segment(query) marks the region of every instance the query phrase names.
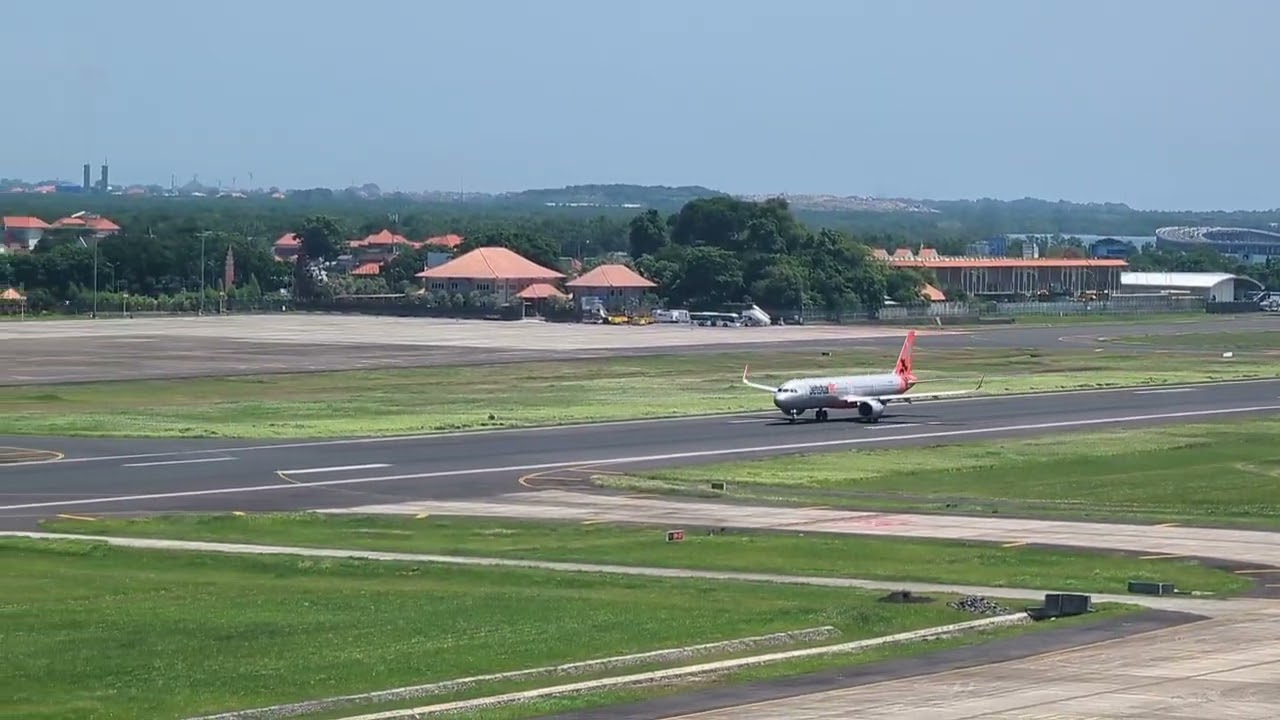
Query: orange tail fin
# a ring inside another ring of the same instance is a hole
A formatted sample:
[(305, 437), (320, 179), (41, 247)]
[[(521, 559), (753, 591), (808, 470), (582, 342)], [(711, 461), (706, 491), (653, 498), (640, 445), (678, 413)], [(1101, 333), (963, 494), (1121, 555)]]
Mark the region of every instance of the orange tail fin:
[(910, 330), (907, 334), (903, 345), (898, 356), (894, 371), (894, 374), (905, 377), (909, 380), (915, 381), (915, 377), (913, 373), (912, 356), (912, 352), (917, 334), (914, 330)]

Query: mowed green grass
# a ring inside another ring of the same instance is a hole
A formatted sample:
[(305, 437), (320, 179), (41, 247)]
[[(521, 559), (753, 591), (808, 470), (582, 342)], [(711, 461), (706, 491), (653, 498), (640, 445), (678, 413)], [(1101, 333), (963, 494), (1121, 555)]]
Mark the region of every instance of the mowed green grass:
[(726, 480), (731, 492), (809, 503), (821, 502), (868, 508), (1056, 516), (1077, 519), (1122, 519), (1143, 521), (1246, 525), (1273, 528), (1280, 522), (1280, 419), (1266, 418), (1151, 428), (1119, 429), (1102, 432), (1068, 432), (1045, 437), (893, 449), (880, 449), (811, 454), (647, 472), (638, 478), (598, 478), (601, 484), (650, 490), (686, 491), (706, 487), (710, 480)]
[[(799, 352), (743, 352), (461, 367), (339, 372), (228, 378), (113, 382), (8, 388), (0, 396), (0, 435), (277, 438), (373, 435), (715, 413), (773, 410), (770, 396), (740, 384), (743, 367), (749, 363), (757, 380), (768, 384), (798, 375), (878, 371), (891, 368), (897, 349), (837, 350), (824, 357), (821, 347)], [(929, 349), (927, 336), (916, 348), (916, 373), (925, 381), (920, 390), (969, 388), (985, 373), (984, 394), (1175, 383), (1277, 376), (1277, 363), (1263, 358), (1195, 358), (1087, 350)]]
[(1121, 345), (1140, 346), (1186, 350), (1200, 350), (1217, 353), (1231, 351), (1280, 352), (1280, 321), (1277, 321), (1277, 329), (1222, 332), (1196, 332), (1190, 331), (1171, 334), (1146, 334), (1120, 337), (1110, 341)]
[(257, 515), (175, 515), (138, 519), (46, 520), (44, 528), (55, 532), (443, 554), (611, 564), (946, 583), (992, 587), (1041, 588), (1047, 591), (1123, 593), (1129, 580), (1162, 580), (1187, 590), (1228, 594), (1247, 590), (1251, 581), (1236, 574), (1182, 559), (1155, 563), (1132, 556), (1096, 552), (1010, 547), (995, 544), (868, 536), (735, 530), (713, 535), (703, 529), (689, 528), (684, 542), (665, 542), (666, 527), (610, 523), (588, 524), (457, 517), (356, 516), (292, 513)]
[(0, 716), (7, 718), (174, 718), (415, 684), (826, 625), (836, 626), (846, 641), (974, 619), (973, 615), (946, 608), (943, 595), (932, 604), (904, 605), (875, 602), (876, 593), (818, 587), (379, 562), (129, 550), (82, 542), (15, 540), (0, 541)]

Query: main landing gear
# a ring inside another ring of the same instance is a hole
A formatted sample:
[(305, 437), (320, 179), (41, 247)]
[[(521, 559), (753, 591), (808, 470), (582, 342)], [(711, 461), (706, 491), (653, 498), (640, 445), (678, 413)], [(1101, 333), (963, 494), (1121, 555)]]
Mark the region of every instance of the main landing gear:
[[(829, 420), (829, 413), (827, 409), (817, 409), (815, 412), (815, 421), (820, 422), (825, 422)], [(872, 424), (880, 422), (881, 417), (877, 415), (873, 416), (862, 416), (857, 419), (858, 422), (868, 423)], [(801, 411), (790, 410), (787, 416), (789, 423), (795, 423), (799, 418)]]
[[(829, 419), (828, 411), (825, 409), (817, 409), (815, 412), (815, 420), (819, 422), (823, 422)], [(799, 412), (793, 410), (788, 412), (788, 419), (790, 423), (795, 423), (799, 416)]]

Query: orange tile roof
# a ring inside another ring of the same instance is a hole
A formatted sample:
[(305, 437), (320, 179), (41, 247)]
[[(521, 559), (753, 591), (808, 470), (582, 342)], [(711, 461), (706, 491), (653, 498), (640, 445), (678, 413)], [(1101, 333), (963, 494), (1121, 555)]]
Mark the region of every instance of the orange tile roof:
[(534, 283), (517, 294), (517, 297), (527, 300), (542, 299), (556, 297), (563, 298), (567, 296), (553, 285), (546, 283)]
[(381, 232), (366, 236), (363, 241), (356, 241), (361, 245), (396, 245), (400, 244), (407, 245), (413, 244), (408, 239), (401, 235), (390, 232), (384, 228)]
[(3, 225), (5, 229), (49, 229), (52, 227), (39, 218), (32, 216), (8, 216), (3, 218)]
[(381, 274), (381, 263), (375, 262), (361, 264), (351, 271), (351, 275), (358, 276), (376, 276)]
[(95, 216), (78, 217), (70, 216), (61, 218), (53, 223), (52, 227), (57, 228), (75, 228), (84, 227), (99, 232), (110, 232), (117, 231), (121, 229), (118, 225), (106, 218)]
[(423, 278), (444, 279), (551, 280), (565, 277), (562, 273), (541, 266), (506, 248), (494, 246), (478, 248), (462, 255), (442, 265), (417, 273), (415, 277)]
[(921, 289), (920, 294), (927, 300), (935, 302), (945, 302), (946, 298), (943, 292), (930, 284), (925, 283)]
[(455, 248), (464, 242), (464, 238), (457, 234), (450, 233), (450, 234), (429, 237), (422, 243), (426, 245), (438, 245), (451, 248)]
[(0, 300), (9, 301), (20, 301), (25, 300), (25, 296), (20, 293), (16, 290), (12, 288), (8, 288), (2, 293), (0, 293)]
[(621, 288), (650, 288), (657, 287), (655, 283), (643, 277), (627, 266), (619, 264), (600, 265), (580, 277), (566, 283), (566, 287), (573, 288), (577, 287), (596, 288), (604, 287)]
[(275, 241), (274, 246), (279, 247), (293, 247), (300, 246), (301, 242), (300, 236), (295, 233), (285, 233)]

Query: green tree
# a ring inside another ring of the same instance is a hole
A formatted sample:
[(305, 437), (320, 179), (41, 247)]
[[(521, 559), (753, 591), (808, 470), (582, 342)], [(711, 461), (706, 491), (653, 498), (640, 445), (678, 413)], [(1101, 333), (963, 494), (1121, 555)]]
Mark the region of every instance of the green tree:
[(535, 231), (516, 227), (500, 226), (478, 231), (468, 236), (458, 249), (459, 254), (465, 253), (480, 247), (504, 247), (544, 267), (555, 269), (561, 256), (559, 244), (550, 238)]
[(630, 221), (628, 233), (629, 252), (633, 259), (638, 259), (643, 256), (658, 253), (668, 242), (666, 223), (655, 209), (650, 209), (636, 216)]
[(306, 219), (297, 233), (301, 240), (302, 249), (310, 260), (322, 262), (333, 260), (344, 252), (346, 243), (346, 230), (336, 218), (326, 215), (313, 215)]

